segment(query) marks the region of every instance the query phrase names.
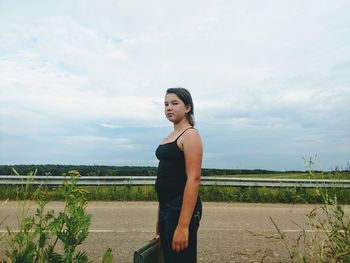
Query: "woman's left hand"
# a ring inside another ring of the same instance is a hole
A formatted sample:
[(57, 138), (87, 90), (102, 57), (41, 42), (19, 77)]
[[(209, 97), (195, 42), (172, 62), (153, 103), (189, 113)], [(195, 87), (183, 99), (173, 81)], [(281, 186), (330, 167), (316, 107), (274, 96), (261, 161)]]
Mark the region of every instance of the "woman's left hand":
[(188, 241), (189, 231), (188, 227), (183, 227), (178, 225), (174, 233), (172, 245), (172, 249), (178, 252), (179, 252), (187, 248), (188, 246)]

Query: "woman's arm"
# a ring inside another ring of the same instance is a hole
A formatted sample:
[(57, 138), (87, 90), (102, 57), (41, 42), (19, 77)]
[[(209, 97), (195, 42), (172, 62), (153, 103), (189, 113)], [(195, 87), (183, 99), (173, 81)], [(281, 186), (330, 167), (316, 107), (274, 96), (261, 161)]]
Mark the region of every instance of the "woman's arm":
[[(154, 240), (154, 239), (158, 239), (159, 241), (159, 220), (160, 208), (158, 204), (157, 218), (156, 223), (156, 227), (155, 236), (150, 240), (148, 241), (150, 242)], [(159, 243), (158, 245), (160, 245)]]
[(177, 227), (174, 234), (172, 246), (173, 250), (180, 251), (188, 247), (188, 238), (189, 226), (197, 199), (198, 195), (201, 176), (201, 172), (202, 154), (203, 154), (201, 138), (196, 130), (189, 130), (186, 134), (183, 139), (183, 149), (185, 157), (186, 172), (187, 176), (187, 180), (184, 191), (182, 207)]
[(159, 221), (160, 211), (160, 207), (158, 203), (157, 221), (156, 222), (156, 237), (159, 237)]

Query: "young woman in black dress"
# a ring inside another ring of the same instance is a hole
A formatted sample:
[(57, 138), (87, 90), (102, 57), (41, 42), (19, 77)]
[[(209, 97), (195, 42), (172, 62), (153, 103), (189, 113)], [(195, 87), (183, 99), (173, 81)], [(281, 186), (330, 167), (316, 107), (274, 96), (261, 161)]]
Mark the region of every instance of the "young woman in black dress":
[(202, 144), (200, 136), (198, 132), (194, 127), (194, 109), (191, 94), (185, 88), (172, 88), (167, 90), (164, 102), (164, 109), (166, 117), (169, 121), (173, 123), (174, 130), (161, 142), (156, 151), (156, 155), (159, 160), (156, 183), (155, 185), (159, 201), (158, 218), (156, 229), (156, 238), (159, 237), (161, 249), (163, 250), (165, 263), (189, 263), (197, 261), (197, 232), (202, 214), (202, 204), (198, 193), (200, 185), (202, 156)]

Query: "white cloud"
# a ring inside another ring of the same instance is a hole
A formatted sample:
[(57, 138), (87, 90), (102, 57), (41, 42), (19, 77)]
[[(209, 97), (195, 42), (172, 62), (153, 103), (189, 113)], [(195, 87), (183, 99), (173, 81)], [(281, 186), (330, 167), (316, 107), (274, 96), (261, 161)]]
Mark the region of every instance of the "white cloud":
[[(269, 149), (292, 154), (289, 143), (293, 144), (294, 157), (299, 155), (298, 151), (303, 151), (302, 144), (315, 151), (322, 151), (326, 146), (333, 154), (332, 162), (337, 159), (346, 160), (344, 156), (344, 144), (349, 147), (350, 86), (349, 70), (350, 50), (348, 1), (338, 1), (334, 3), (314, 1), (303, 2), (287, 1), (250, 2), (242, 1), (209, 1), (133, 3), (129, 1), (93, 1), (89, 3), (64, 1), (59, 3), (49, 3), (38, 1), (29, 5), (1, 2), (0, 15), (0, 94), (0, 131), (6, 141), (13, 141), (13, 135), (25, 141), (41, 139), (51, 143), (53, 138), (72, 138), (82, 145), (91, 139), (97, 145), (103, 145), (110, 139), (113, 145), (118, 143), (118, 138), (128, 138), (124, 145), (137, 145), (144, 148), (151, 139), (145, 136), (150, 130), (155, 139), (164, 137), (161, 133), (166, 132), (167, 122), (164, 116), (162, 102), (166, 87), (183, 86), (191, 91), (194, 98), (196, 120), (204, 135), (213, 138), (217, 131), (228, 130), (224, 137), (228, 141), (251, 139), (264, 139), (272, 145)], [(266, 145), (255, 140), (256, 145), (247, 141), (248, 153), (258, 155)], [(254, 158), (245, 155), (238, 163), (252, 167)], [(150, 162), (154, 156), (139, 156), (135, 147), (134, 159)], [(228, 156), (218, 164), (208, 161), (212, 166), (231, 164)], [(116, 160), (112, 158), (101, 158), (90, 149), (92, 157), (98, 160)], [(275, 165), (275, 161), (266, 157), (266, 167)], [(223, 148), (226, 157), (233, 153), (227, 148)], [(209, 139), (207, 149), (212, 149), (214, 141)], [(330, 143), (333, 137), (338, 138), (335, 144)], [(294, 163), (291, 167), (301, 167)], [(288, 143), (282, 143), (285, 137)], [(235, 147), (229, 144), (225, 147)]]

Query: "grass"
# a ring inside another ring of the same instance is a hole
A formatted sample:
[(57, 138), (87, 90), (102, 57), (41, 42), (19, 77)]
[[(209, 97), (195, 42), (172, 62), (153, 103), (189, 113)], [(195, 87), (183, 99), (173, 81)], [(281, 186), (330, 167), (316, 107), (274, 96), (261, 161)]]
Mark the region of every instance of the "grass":
[[(322, 198), (317, 193), (317, 189), (291, 188), (245, 187), (213, 186), (201, 186), (200, 191), (200, 195), (203, 201), (236, 202), (256, 202), (279, 203), (322, 203)], [(156, 201), (157, 197), (154, 186), (86, 186), (81, 188), (87, 190), (86, 196), (87, 200), (120, 201)], [(284, 173), (256, 174), (224, 175), (224, 177), (259, 178), (292, 179), (350, 179), (350, 172), (347, 170), (343, 171), (323, 172), (313, 172), (311, 175), (309, 172), (301, 173)], [(0, 200), (7, 200), (26, 199), (26, 196), (18, 192), (18, 186), (0, 185)], [(64, 200), (64, 191), (63, 187), (55, 187), (41, 186), (48, 201), (55, 200)], [(350, 204), (350, 193), (349, 189), (334, 188), (328, 190), (337, 195), (338, 202), (342, 204)], [(35, 191), (36, 186), (31, 185), (31, 191)], [(27, 186), (21, 185), (22, 189)], [(223, 177), (222, 174), (217, 176)]]
[[(264, 188), (248, 187), (244, 188), (236, 187), (227, 187), (213, 186), (215, 187), (201, 186), (201, 196), (203, 200), (208, 201), (238, 202), (250, 202), (273, 203), (322, 203), (322, 199), (318, 194), (316, 189), (292, 188)], [(339, 203), (350, 204), (350, 191), (347, 189), (329, 189), (329, 190), (337, 193)]]
[[(282, 179), (310, 179), (310, 174), (307, 172), (303, 173), (283, 173), (261, 174), (255, 174), (233, 175), (216, 175), (219, 177), (229, 177), (250, 178), (261, 178)], [(324, 172), (320, 172), (318, 173), (314, 173), (312, 177), (312, 179), (330, 179), (334, 180), (345, 179), (350, 179), (350, 173), (348, 172), (342, 172), (338, 173), (330, 172), (322, 173)]]
[[(317, 197), (321, 199), (321, 205), (312, 209), (306, 216), (307, 220), (308, 229), (299, 226), (300, 230), (299, 234), (297, 238), (289, 237), (285, 231), (281, 230), (271, 216), (270, 219), (278, 233), (277, 237), (284, 244), (289, 256), (289, 261), (294, 263), (317, 262), (321, 263), (325, 262), (340, 263), (350, 262), (350, 218), (348, 213), (346, 213), (345, 207), (341, 205), (340, 201), (344, 196), (348, 196), (350, 191), (342, 192), (336, 189), (330, 189), (318, 188), (314, 190)], [(310, 176), (313, 177), (313, 173), (310, 169)], [(266, 257), (271, 255), (265, 255), (261, 262)]]
[[(322, 203), (322, 199), (318, 194), (316, 189), (292, 188), (238, 187), (216, 186), (201, 186), (200, 191), (200, 195), (203, 201), (234, 202), (252, 202), (275, 203)], [(90, 201), (94, 200), (109, 201), (156, 201), (157, 197), (154, 186), (90, 186), (82, 188), (87, 190), (86, 198)], [(15, 186), (0, 186), (0, 199), (5, 200), (15, 200), (19, 197), (25, 200), (25, 196), (17, 196), (17, 192)], [(64, 199), (64, 193), (61, 187), (56, 188), (45, 188), (45, 198), (49, 201)], [(342, 204), (350, 204), (350, 193), (349, 189), (328, 189), (333, 193), (337, 193), (338, 202)]]

